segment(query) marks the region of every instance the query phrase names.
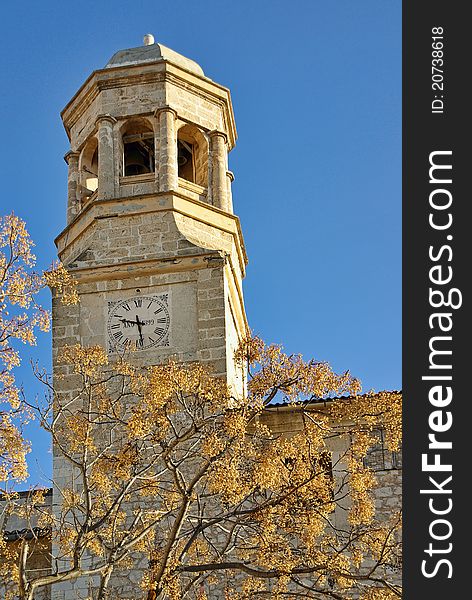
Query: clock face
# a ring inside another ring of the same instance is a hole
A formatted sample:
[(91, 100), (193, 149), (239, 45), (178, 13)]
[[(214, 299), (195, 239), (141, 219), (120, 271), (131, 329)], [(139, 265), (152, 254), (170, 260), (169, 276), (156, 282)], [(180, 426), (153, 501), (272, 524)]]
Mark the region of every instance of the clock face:
[(169, 338), (170, 316), (168, 304), (168, 294), (147, 296), (137, 296), (114, 302), (109, 302), (109, 308), (107, 324), (107, 331), (110, 351), (131, 350), (143, 350), (158, 346), (169, 346)]

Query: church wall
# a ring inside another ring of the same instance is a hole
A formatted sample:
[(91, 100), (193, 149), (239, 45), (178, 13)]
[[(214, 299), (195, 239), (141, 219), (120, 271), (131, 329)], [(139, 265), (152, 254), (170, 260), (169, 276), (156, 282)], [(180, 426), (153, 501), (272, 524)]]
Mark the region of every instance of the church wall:
[(143, 215), (136, 214), (127, 216), (124, 212), (120, 215), (115, 215), (97, 220), (68, 246), (62, 255), (63, 263), (70, 268), (92, 267), (102, 265), (114, 264), (131, 261), (142, 261), (154, 258), (162, 258), (179, 255), (202, 252), (187, 241), (175, 226), (173, 216), (169, 211)]
[[(385, 521), (402, 508), (402, 482), (401, 453), (392, 453), (385, 447), (382, 431), (375, 431), (374, 435), (378, 436), (378, 443), (369, 450), (365, 459), (365, 463), (374, 473), (376, 480), (376, 484), (372, 491), (374, 501), (376, 517), (381, 521)], [(295, 407), (283, 406), (271, 408), (265, 412), (261, 418), (262, 422), (271, 428), (273, 434), (288, 435), (293, 435), (303, 427), (303, 412)], [(342, 459), (349, 448), (350, 440), (348, 436), (341, 436), (329, 440), (328, 446), (331, 453), (334, 479), (340, 481), (344, 478), (346, 466)], [(348, 530), (349, 526), (347, 520), (350, 502), (348, 497), (338, 502), (338, 506), (332, 518), (336, 528)], [(389, 580), (396, 584), (401, 586), (401, 566), (392, 564), (389, 568)]]
[(226, 351), (225, 349), (226, 363), (226, 370), (229, 381), (233, 382), (233, 393), (239, 397), (243, 395), (246, 387), (244, 366), (235, 363), (234, 356), (244, 334), (244, 329), (238, 326), (237, 312), (237, 308), (232, 300), (231, 293), (231, 280), (228, 276), (225, 280), (225, 304), (224, 309), (226, 328), (225, 333)]
[(226, 364), (224, 289), (223, 265), (217, 267), (205, 268), (194, 271), (162, 274), (149, 277), (130, 277), (118, 281), (114, 279), (85, 283), (78, 286), (82, 301), (75, 307), (64, 306), (56, 299), (53, 303), (53, 353), (55, 360), (54, 371), (57, 376), (66, 376), (60, 382), (59, 391), (70, 395), (79, 385), (79, 379), (70, 373), (70, 367), (56, 364), (62, 346), (75, 344), (107, 346), (106, 332), (107, 302), (131, 295), (135, 295), (138, 288), (143, 295), (150, 294), (170, 293), (169, 303), (173, 317), (171, 324), (169, 347), (160, 347), (130, 354), (130, 361), (147, 364), (156, 364), (169, 356), (185, 362), (195, 360), (215, 364), (218, 373), (225, 374)]
[(74, 149), (80, 149), (89, 136), (94, 132), (98, 116), (108, 114), (116, 118), (144, 115), (152, 116), (157, 107), (165, 106), (165, 90), (164, 83), (155, 76), (152, 82), (141, 84), (130, 81), (128, 85), (117, 87), (105, 88), (101, 90), (100, 94), (91, 99), (87, 105), (86, 110), (77, 116), (70, 129), (70, 135), (74, 143)]
[(125, 79), (124, 84), (119, 87), (114, 86), (110, 88), (103, 87), (101, 92), (102, 98), (102, 110), (103, 114), (109, 114), (117, 118), (120, 118), (139, 115), (152, 115), (156, 108), (165, 105), (165, 84), (163, 80), (163, 74), (156, 73), (149, 82), (141, 83), (132, 77)]
[(218, 100), (212, 98), (194, 87), (186, 86), (179, 81), (172, 81), (167, 84), (166, 91), (166, 100), (168, 105), (178, 107), (178, 117), (182, 119), (196, 124), (209, 131), (215, 129), (226, 130), (226, 125), (224, 121), (222, 108)]

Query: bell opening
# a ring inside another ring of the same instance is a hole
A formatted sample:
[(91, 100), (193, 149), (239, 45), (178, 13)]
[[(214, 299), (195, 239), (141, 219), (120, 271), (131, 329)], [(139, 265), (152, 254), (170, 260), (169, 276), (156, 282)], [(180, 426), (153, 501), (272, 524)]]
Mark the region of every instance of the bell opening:
[(177, 143), (178, 176), (181, 178), (191, 182), (195, 182), (194, 150), (193, 145), (183, 140), (179, 139)]
[(124, 148), (124, 176), (140, 175), (154, 172), (154, 140), (152, 135), (138, 134), (126, 136), (123, 140)]

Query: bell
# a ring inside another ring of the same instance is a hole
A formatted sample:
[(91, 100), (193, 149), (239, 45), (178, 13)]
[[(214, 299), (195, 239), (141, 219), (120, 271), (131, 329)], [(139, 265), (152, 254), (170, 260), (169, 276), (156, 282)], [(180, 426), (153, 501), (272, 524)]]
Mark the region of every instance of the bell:
[(135, 142), (125, 144), (124, 159), (124, 166), (125, 176), (139, 175), (141, 174), (150, 173), (150, 156), (141, 145)]

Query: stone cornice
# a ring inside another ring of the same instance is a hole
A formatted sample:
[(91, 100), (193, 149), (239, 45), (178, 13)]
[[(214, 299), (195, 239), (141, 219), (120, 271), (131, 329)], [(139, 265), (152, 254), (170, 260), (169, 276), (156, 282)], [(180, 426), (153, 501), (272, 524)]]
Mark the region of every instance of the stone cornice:
[(197, 254), (177, 256), (150, 259), (138, 259), (115, 264), (99, 265), (88, 267), (76, 267), (69, 269), (75, 280), (78, 284), (98, 281), (134, 278), (147, 275), (177, 273), (186, 271), (203, 269), (208, 267), (208, 260), (214, 257), (221, 260), (221, 255), (216, 251)]
[(55, 241), (60, 258), (73, 241), (83, 234), (98, 219), (117, 217), (125, 217), (140, 214), (172, 211), (231, 235), (234, 241), (240, 269), (243, 276), (248, 261), (243, 239), (239, 218), (218, 208), (196, 199), (190, 198), (184, 194), (175, 191), (149, 194), (131, 198), (119, 199), (96, 200), (87, 204), (71, 223), (57, 237)]
[(109, 280), (114, 281), (118, 278), (124, 282), (130, 280), (129, 287), (136, 287), (135, 278), (153, 275), (158, 275), (180, 273), (205, 269), (209, 267), (221, 266), (227, 268), (230, 282), (229, 289), (232, 302), (232, 309), (236, 312), (235, 317), (242, 332), (248, 332), (249, 328), (243, 300), (243, 292), (230, 255), (215, 251), (205, 252), (196, 254), (166, 257), (155, 259), (145, 259), (122, 262), (117, 264), (101, 265), (90, 267), (76, 267), (69, 270), (78, 284), (80, 292), (80, 285), (95, 282), (101, 282)]

